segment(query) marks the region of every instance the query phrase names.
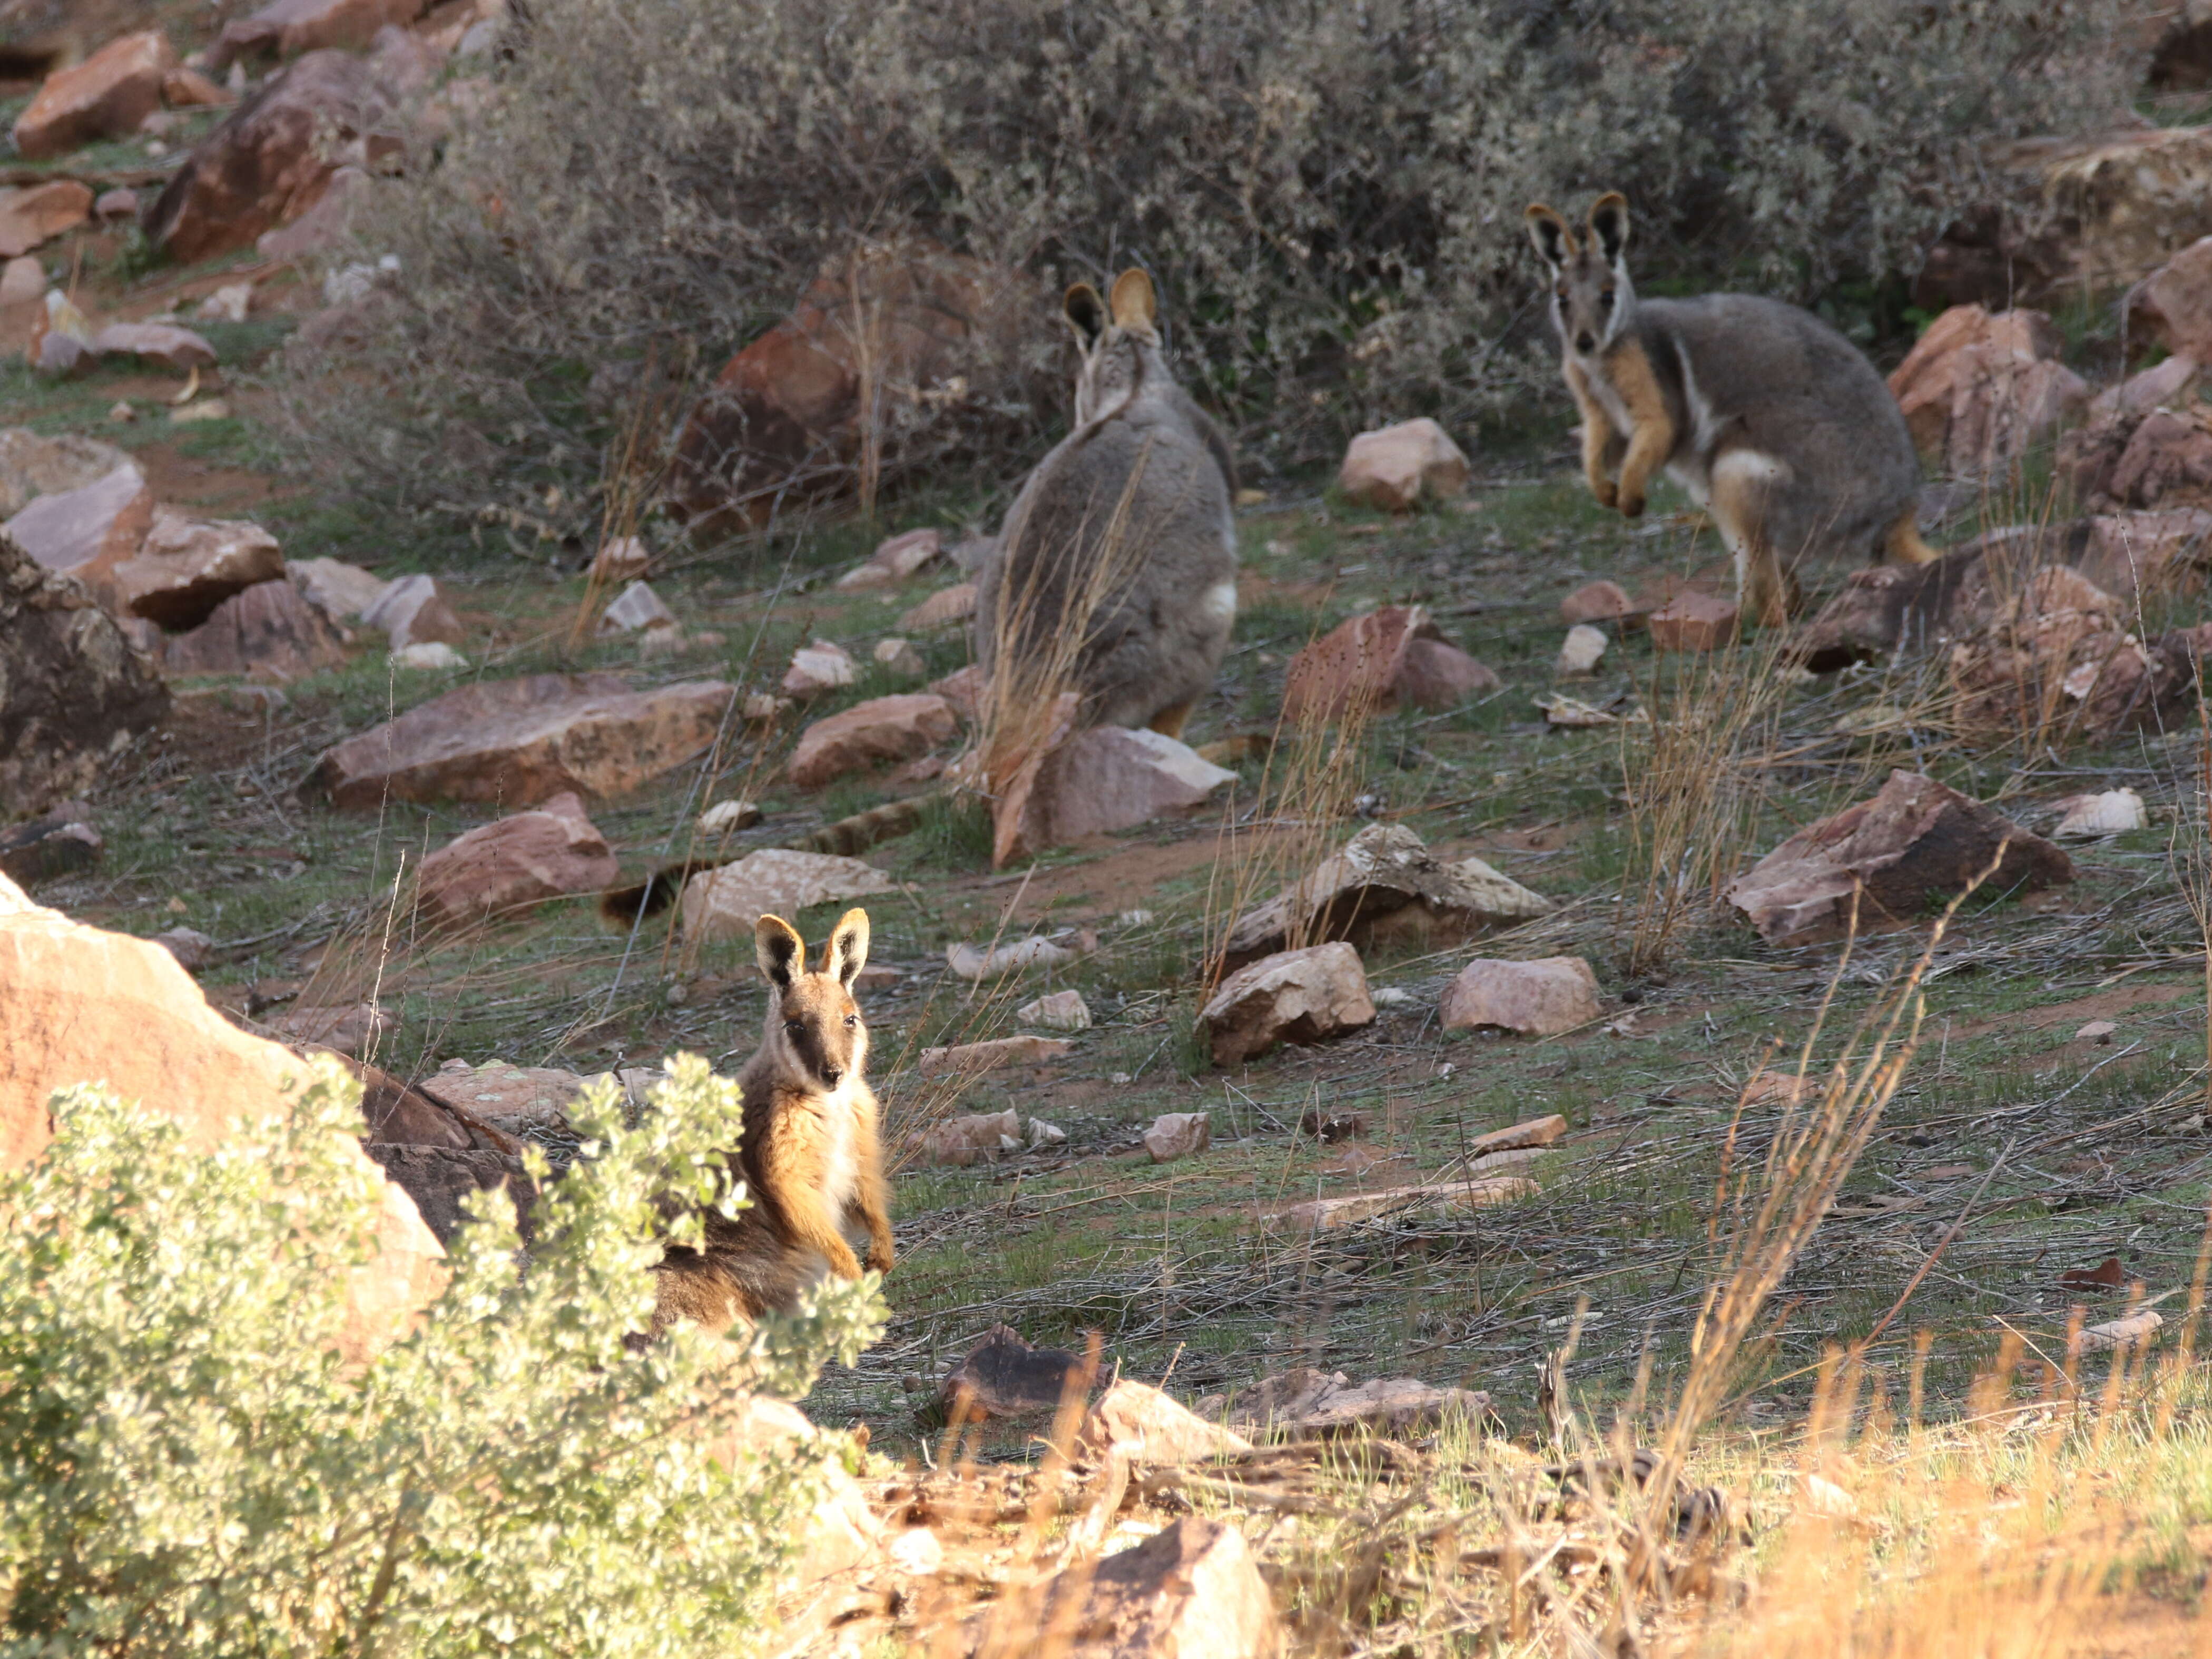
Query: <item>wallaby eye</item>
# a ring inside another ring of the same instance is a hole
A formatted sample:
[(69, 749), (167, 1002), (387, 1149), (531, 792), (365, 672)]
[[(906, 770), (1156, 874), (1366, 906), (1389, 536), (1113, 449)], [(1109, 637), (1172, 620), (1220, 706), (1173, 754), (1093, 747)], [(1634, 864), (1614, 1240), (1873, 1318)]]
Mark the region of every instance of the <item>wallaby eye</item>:
[(848, 1014), (844, 1018), (844, 1025), (848, 1029), (857, 1028), (859, 1023), (858, 1016), (854, 1014)]
[(1602, 289), (1600, 295), (1601, 309), (1610, 309), (1614, 301), (1614, 291), (1610, 289)]
[(797, 1019), (789, 1019), (785, 1022), (785, 1029), (789, 1035), (797, 1036), (802, 1034), (805, 1029), (804, 1021)]

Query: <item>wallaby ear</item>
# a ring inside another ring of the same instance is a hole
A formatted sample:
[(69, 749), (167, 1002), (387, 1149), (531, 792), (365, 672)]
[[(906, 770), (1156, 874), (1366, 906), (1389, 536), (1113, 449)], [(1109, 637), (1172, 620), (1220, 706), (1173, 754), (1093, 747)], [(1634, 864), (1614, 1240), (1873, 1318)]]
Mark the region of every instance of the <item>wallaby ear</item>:
[(800, 936), (788, 922), (771, 915), (763, 915), (756, 923), (757, 963), (773, 985), (786, 991), (804, 969), (804, 945)]
[(1528, 207), (1524, 215), (1534, 248), (1555, 272), (1579, 251), (1576, 238), (1562, 216), (1547, 204), (1534, 204)]
[(1064, 315), (1085, 348), (1096, 342), (1107, 325), (1108, 319), (1104, 303), (1095, 289), (1086, 283), (1077, 283), (1067, 289), (1064, 301)]
[(848, 989), (866, 962), (870, 939), (870, 921), (865, 909), (857, 907), (848, 910), (839, 921), (829, 942), (822, 971), (837, 977)]
[(1157, 316), (1157, 298), (1151, 278), (1143, 270), (1133, 268), (1121, 273), (1112, 287), (1110, 301), (1113, 320), (1118, 327), (1152, 330)]
[(1628, 201), (1622, 193), (1614, 191), (1601, 197), (1590, 209), (1589, 225), (1594, 241), (1608, 266), (1620, 267), (1629, 236)]

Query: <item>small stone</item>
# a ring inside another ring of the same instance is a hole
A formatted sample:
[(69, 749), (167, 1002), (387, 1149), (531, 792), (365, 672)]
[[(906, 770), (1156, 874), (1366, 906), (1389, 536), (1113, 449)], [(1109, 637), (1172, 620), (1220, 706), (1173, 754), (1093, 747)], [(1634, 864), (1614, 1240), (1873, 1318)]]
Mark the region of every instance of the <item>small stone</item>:
[(216, 366), (216, 355), (207, 341), (195, 331), (173, 325), (155, 323), (114, 323), (98, 330), (90, 342), (91, 349), (100, 356), (133, 356), (149, 364), (180, 373)]
[(916, 1070), (925, 1076), (945, 1072), (971, 1076), (1010, 1065), (1039, 1065), (1063, 1059), (1073, 1051), (1073, 1043), (1065, 1039), (1019, 1036), (963, 1044), (922, 1048), (916, 1060)]
[(287, 561), (286, 574), (310, 603), (335, 622), (354, 622), (377, 602), (388, 584), (384, 579), (360, 568), (331, 558)]
[(264, 678), (288, 679), (344, 662), (345, 653), (336, 629), (288, 580), (270, 580), (247, 586), (218, 604), (198, 628), (167, 638), (162, 649), (165, 671), (173, 676), (250, 674)]
[(2100, 1044), (2109, 1044), (2118, 1029), (2116, 1023), (2109, 1020), (2100, 1019), (2087, 1023), (2079, 1028), (2075, 1034), (2075, 1039), (2087, 1041)]
[(676, 630), (676, 617), (646, 582), (634, 580), (603, 612), (598, 629), (600, 637), (641, 630)]
[(101, 589), (126, 611), (174, 632), (203, 624), (222, 601), (257, 583), (280, 579), (286, 574), (285, 562), (276, 538), (250, 520), (218, 521), (194, 519), (166, 507), (157, 510), (136, 555), (113, 567)]
[(978, 589), (974, 582), (964, 582), (939, 591), (900, 616), (896, 626), (902, 634), (930, 633), (967, 619), (975, 612)]
[(869, 560), (848, 572), (836, 584), (842, 590), (851, 591), (896, 586), (938, 558), (943, 550), (940, 531), (927, 527), (893, 537), (881, 544)]
[(763, 693), (749, 693), (743, 698), (740, 708), (741, 716), (748, 724), (767, 724), (779, 720), (797, 707), (791, 698)]
[(2124, 787), (2096, 794), (2069, 797), (2057, 803), (2063, 813), (2053, 833), (2058, 838), (2093, 838), (2128, 832), (2147, 827), (2145, 803), (2133, 788)]
[(927, 663), (909, 641), (892, 635), (878, 641), (872, 653), (873, 661), (887, 668), (893, 675), (908, 679), (921, 678), (927, 673)]
[(450, 671), (467, 668), (469, 659), (444, 641), (433, 641), (410, 644), (389, 653), (389, 660), (397, 667), (416, 671)]
[(1354, 712), (1372, 715), (1407, 704), (1425, 709), (1455, 707), (1478, 690), (1494, 689), (1501, 683), (1494, 672), (1447, 642), (1425, 607), (1390, 605), (1349, 620), (1297, 653), (1285, 674), (1283, 716), (1295, 725), (1337, 720)]
[(437, 641), (457, 646), (465, 638), (465, 630), (433, 578), (424, 573), (401, 577), (386, 585), (374, 602), (360, 614), (362, 625), (384, 630), (392, 648), (398, 650), (417, 642)]
[(0, 830), (0, 875), (24, 887), (87, 870), (98, 863), (104, 851), (104, 841), (91, 823), (89, 808), (81, 801), (68, 801), (28, 822)]
[(564, 791), (538, 809), (514, 813), (466, 832), (428, 855), (419, 868), (419, 902), (432, 915), (456, 924), (475, 924), (512, 915), (552, 898), (603, 890), (619, 878), (620, 866), (603, 835), (591, 823), (576, 793)]
[(1371, 1024), (1376, 1018), (1358, 954), (1349, 943), (1335, 941), (1267, 956), (1237, 970), (1223, 981), (1200, 1015), (1210, 1033), (1212, 1060), (1217, 1066), (1237, 1066), (1283, 1042), (1311, 1044)]
[(758, 823), (763, 816), (762, 809), (750, 800), (726, 799), (712, 804), (698, 818), (698, 828), (702, 834), (717, 836), (744, 830)]
[(395, 1021), (372, 1003), (337, 1006), (299, 1006), (265, 1022), (281, 1040), (303, 1048), (325, 1048), (343, 1055), (358, 1058), (372, 1051), (380, 1038), (394, 1029)]
[(1561, 618), (1571, 626), (1607, 622), (1624, 622), (1635, 613), (1635, 607), (1624, 590), (1610, 580), (1601, 580), (1587, 583), (1565, 597), (1560, 603)]
[(202, 318), (235, 325), (246, 322), (250, 313), (253, 291), (252, 283), (246, 282), (222, 285), (201, 299), (196, 313)]
[(55, 237), (83, 224), (90, 216), (94, 196), (89, 188), (74, 180), (63, 179), (0, 192), (0, 255), (11, 258), (25, 255)]
[(1091, 1015), (1079, 991), (1070, 988), (1031, 1000), (1016, 1012), (1017, 1023), (1027, 1025), (1039, 1025), (1055, 1030), (1079, 1030), (1090, 1029), (1092, 1024)]
[(1127, 829), (1205, 802), (1220, 788), (1236, 782), (1237, 774), (1204, 760), (1186, 744), (1156, 731), (1103, 726), (1079, 732), (1055, 744), (1033, 765), (1019, 769), (994, 805), (994, 866), (1089, 836)]
[(188, 424), (228, 419), (231, 413), (226, 400), (219, 396), (200, 399), (170, 410), (168, 418), (172, 424)]
[(788, 918), (814, 905), (863, 897), (896, 889), (887, 875), (859, 860), (784, 848), (763, 848), (713, 870), (695, 874), (686, 882), (679, 904), (686, 935), (696, 939), (751, 939), (759, 916), (767, 913)]
[(1351, 499), (1394, 512), (1406, 511), (1425, 496), (1439, 501), (1462, 495), (1471, 474), (1466, 455), (1433, 420), (1423, 418), (1358, 434), (1352, 441), (1340, 471), (1338, 487)]
[(1593, 673), (1608, 646), (1607, 637), (1601, 629), (1589, 624), (1576, 624), (1570, 631), (1559, 651), (1555, 668), (1556, 674), (1562, 678), (1586, 678)]
[(1040, 1602), (1020, 1604), (1018, 1614), (979, 1615), (978, 1650), (996, 1654), (1040, 1650), (1022, 1638), (1039, 1632), (1080, 1632), (1087, 1639), (1064, 1645), (1068, 1659), (1273, 1659), (1284, 1650), (1283, 1624), (1250, 1547), (1235, 1525), (1187, 1515), (1132, 1548), (1069, 1567), (1042, 1586)]
[(946, 701), (924, 692), (873, 698), (809, 725), (801, 735), (787, 769), (793, 786), (809, 789), (819, 787), (847, 774), (875, 764), (908, 760), (957, 736), (959, 722)]
[(604, 584), (634, 581), (643, 577), (651, 563), (651, 552), (642, 539), (635, 536), (611, 538), (596, 552), (589, 572), (592, 578)]
[(936, 1167), (969, 1167), (981, 1159), (997, 1158), (1006, 1139), (1018, 1137), (1021, 1127), (1018, 1113), (1010, 1109), (998, 1114), (969, 1114), (955, 1116), (927, 1130), (917, 1139), (917, 1154), (926, 1165)]
[(1735, 639), (1740, 613), (1735, 602), (1687, 588), (1650, 613), (1647, 624), (1656, 649), (1665, 651), (1705, 652), (1717, 649)]
[(154, 942), (165, 947), (187, 972), (196, 974), (210, 964), (214, 956), (214, 941), (205, 934), (187, 927), (169, 928), (154, 936)]
[(857, 667), (849, 653), (842, 646), (818, 639), (794, 652), (790, 666), (781, 680), (781, 691), (793, 698), (809, 698), (831, 690), (853, 684), (857, 678)]
[(182, 65), (168, 71), (162, 82), (162, 100), (173, 109), (218, 106), (232, 100), (230, 94), (201, 71), (203, 65), (192, 62), (190, 55)]
[(137, 191), (125, 185), (101, 191), (94, 199), (93, 211), (94, 218), (105, 225), (135, 220), (139, 211), (140, 204)]
[(1063, 1128), (1040, 1119), (1032, 1118), (1029, 1122), (1024, 1139), (1025, 1146), (1031, 1150), (1039, 1150), (1064, 1144), (1068, 1137)]
[(1206, 1460), (1251, 1450), (1251, 1443), (1231, 1430), (1201, 1418), (1158, 1389), (1132, 1380), (1117, 1380), (1093, 1406), (1078, 1431), (1077, 1445), (1085, 1460), (1095, 1462), (1117, 1451), (1136, 1464), (1158, 1467)]
[(1523, 962), (1480, 958), (1468, 964), (1443, 994), (1440, 1019), (1446, 1030), (1496, 1027), (1528, 1036), (1546, 1036), (1570, 1030), (1598, 1018), (1601, 1013), (1597, 981), (1587, 961), (1578, 957), (1561, 957)]
[(1208, 1150), (1211, 1145), (1210, 1113), (1205, 1112), (1161, 1115), (1143, 1133), (1143, 1144), (1154, 1164), (1168, 1163)]
[(885, 1547), (884, 1554), (895, 1570), (908, 1576), (921, 1578), (933, 1578), (941, 1569), (945, 1560), (945, 1551), (935, 1533), (924, 1525), (905, 1528), (896, 1534)]
[(1058, 943), (1038, 935), (987, 948), (963, 943), (946, 947), (948, 966), (957, 976), (969, 980), (979, 980), (1036, 967), (1060, 967), (1076, 960), (1076, 952)]
[(154, 519), (154, 496), (138, 467), (126, 460), (93, 483), (38, 495), (5, 522), (4, 532), (41, 567), (77, 578), (95, 592), (101, 592), (111, 571), (137, 553)]
[(40, 301), (46, 291), (46, 276), (41, 261), (33, 257), (24, 255), (9, 258), (0, 271), (0, 307), (29, 304)]
[(161, 29), (150, 29), (113, 39), (81, 63), (51, 74), (13, 125), (16, 151), (25, 161), (41, 161), (62, 155), (83, 144), (134, 132), (146, 115), (159, 108), (165, 76), (175, 67), (174, 53)]
[(131, 404), (126, 400), (119, 400), (108, 410), (107, 419), (112, 422), (124, 423), (133, 422), (137, 418), (137, 411)]

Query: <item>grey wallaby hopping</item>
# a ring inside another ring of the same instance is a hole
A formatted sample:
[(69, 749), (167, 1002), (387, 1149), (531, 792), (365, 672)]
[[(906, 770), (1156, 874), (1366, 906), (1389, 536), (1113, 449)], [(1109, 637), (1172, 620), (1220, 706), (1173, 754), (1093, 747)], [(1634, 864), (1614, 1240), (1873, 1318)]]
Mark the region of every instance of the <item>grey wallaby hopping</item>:
[(1221, 430), (1172, 379), (1161, 348), (1153, 285), (1143, 271), (1128, 270), (1114, 283), (1109, 309), (1088, 283), (1069, 289), (1063, 308), (1084, 354), (1075, 390), (1075, 429), (1032, 471), (1007, 515), (1000, 552), (979, 577), (975, 652), (986, 674), (1036, 675), (1022, 696), (1071, 689), (1082, 696), (1081, 725), (1143, 726), (1178, 737), (1192, 707), (1211, 687), (1231, 634), (1237, 606), (1234, 460)]
[(865, 1078), (869, 1036), (850, 988), (866, 960), (871, 927), (865, 909), (853, 908), (838, 921), (817, 971), (805, 971), (804, 943), (789, 923), (769, 915), (756, 925), (757, 961), (769, 981), (763, 1042), (738, 1075), (743, 1097), (743, 1134), (736, 1161), (750, 1203), (732, 1218), (707, 1214), (702, 1250), (671, 1245), (656, 1273), (655, 1331), (681, 1318), (719, 1331), (739, 1318), (756, 1322), (768, 1309), (790, 1310), (799, 1294), (830, 1274), (858, 1279), (862, 1267), (846, 1234), (864, 1230), (869, 1239), (867, 1267), (887, 1273), (894, 1262), (894, 1244), (882, 1158), (878, 1101)]
[(1919, 464), (1899, 405), (1866, 357), (1834, 330), (1806, 311), (1765, 297), (1723, 293), (1685, 300), (1638, 301), (1624, 259), (1630, 227), (1626, 198), (1613, 191), (1593, 204), (1583, 242), (1553, 209), (1537, 204), (1526, 210), (1532, 239), (1552, 274), (1552, 317), (1562, 346), (1564, 374), (1582, 416), (1584, 473), (1597, 501), (1633, 519), (1643, 512), (1650, 474), (1661, 466), (1711, 514), (1734, 557), (1741, 605), (1763, 625), (1786, 622), (1793, 567), (1807, 556), (1886, 556), (1921, 563), (1938, 556), (1917, 532)]

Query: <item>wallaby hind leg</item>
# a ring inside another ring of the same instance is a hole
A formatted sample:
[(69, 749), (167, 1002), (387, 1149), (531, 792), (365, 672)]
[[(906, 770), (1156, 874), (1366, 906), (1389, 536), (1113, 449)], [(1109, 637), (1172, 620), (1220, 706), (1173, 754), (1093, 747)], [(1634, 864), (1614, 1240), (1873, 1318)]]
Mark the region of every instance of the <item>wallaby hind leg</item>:
[(1148, 723), (1149, 728), (1163, 735), (1179, 740), (1185, 724), (1194, 707), (1194, 701), (1186, 701), (1156, 713)]
[(1781, 465), (1767, 456), (1751, 450), (1735, 450), (1717, 458), (1711, 469), (1710, 501), (1711, 514), (1735, 560), (1740, 607), (1746, 619), (1762, 626), (1782, 626), (1789, 621), (1792, 584), (1785, 578), (1769, 527), (1768, 495), (1785, 475)]

